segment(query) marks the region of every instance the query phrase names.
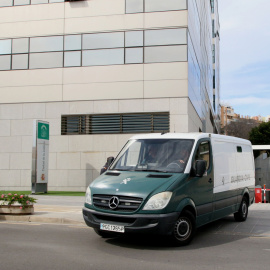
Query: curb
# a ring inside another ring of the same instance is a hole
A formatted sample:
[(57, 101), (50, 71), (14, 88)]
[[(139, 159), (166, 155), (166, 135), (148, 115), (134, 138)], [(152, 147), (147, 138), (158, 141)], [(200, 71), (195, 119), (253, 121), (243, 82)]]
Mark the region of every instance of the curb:
[(67, 224), (79, 224), (83, 225), (86, 224), (82, 221), (78, 221), (70, 219), (64, 218), (56, 218), (44, 217), (40, 217), (27, 215), (21, 216), (23, 215), (0, 215), (0, 220), (8, 221), (12, 221), (31, 222), (37, 222), (48, 223)]

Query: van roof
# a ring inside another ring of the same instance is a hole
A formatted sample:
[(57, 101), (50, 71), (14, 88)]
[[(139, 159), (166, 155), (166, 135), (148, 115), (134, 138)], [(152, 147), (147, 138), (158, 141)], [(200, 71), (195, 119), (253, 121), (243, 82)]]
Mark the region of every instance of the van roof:
[(195, 139), (209, 137), (209, 134), (205, 133), (163, 133), (165, 134), (159, 133), (151, 133), (149, 134), (141, 134), (131, 137), (131, 139)]
[(221, 140), (242, 143), (246, 144), (250, 144), (251, 143), (247, 140), (235, 137), (222, 135), (209, 133), (202, 133), (196, 132), (198, 133), (165, 133), (163, 134), (159, 133), (143, 134), (132, 136), (131, 139), (193, 139), (197, 141), (198, 140), (204, 138), (210, 137), (217, 140)]

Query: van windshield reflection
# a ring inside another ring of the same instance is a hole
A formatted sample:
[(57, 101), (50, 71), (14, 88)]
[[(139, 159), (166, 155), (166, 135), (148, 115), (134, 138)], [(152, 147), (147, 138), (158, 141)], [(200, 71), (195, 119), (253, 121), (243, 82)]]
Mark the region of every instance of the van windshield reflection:
[(139, 171), (173, 173), (182, 173), (184, 170), (188, 161), (194, 141), (189, 139), (140, 139), (138, 140), (130, 140), (122, 150), (110, 168), (111, 170), (128, 171)]

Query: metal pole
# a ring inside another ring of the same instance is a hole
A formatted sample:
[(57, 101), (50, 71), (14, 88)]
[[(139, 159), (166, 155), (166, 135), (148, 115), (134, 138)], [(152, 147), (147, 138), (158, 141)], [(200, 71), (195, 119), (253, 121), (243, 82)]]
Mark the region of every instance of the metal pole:
[(264, 186), (264, 203), (266, 203), (266, 192), (265, 183)]

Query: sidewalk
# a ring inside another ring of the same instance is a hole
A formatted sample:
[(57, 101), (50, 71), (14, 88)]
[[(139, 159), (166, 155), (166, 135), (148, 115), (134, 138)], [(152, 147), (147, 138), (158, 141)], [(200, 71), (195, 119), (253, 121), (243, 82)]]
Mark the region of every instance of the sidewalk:
[[(84, 203), (85, 198), (82, 196), (60, 196), (38, 195), (33, 195), (33, 197), (37, 198), (37, 202), (34, 206), (34, 214), (30, 215), (0, 215), (0, 220), (13, 221), (32, 222), (49, 223), (72, 224), (78, 224), (85, 225), (85, 223), (82, 214), (82, 210)], [(270, 204), (253, 204), (249, 209), (251, 216), (256, 216), (265, 215), (270, 218)]]
[(0, 220), (12, 221), (31, 222), (50, 223), (73, 224), (85, 224), (82, 214), (82, 209), (84, 205), (84, 196), (60, 196), (38, 195), (31, 195), (37, 199), (37, 203), (34, 204), (34, 214), (30, 215), (0, 215)]

